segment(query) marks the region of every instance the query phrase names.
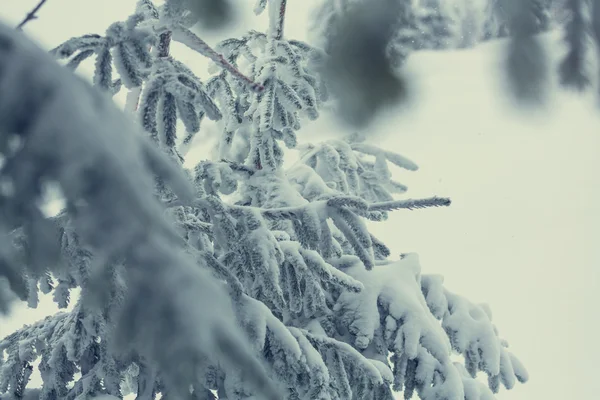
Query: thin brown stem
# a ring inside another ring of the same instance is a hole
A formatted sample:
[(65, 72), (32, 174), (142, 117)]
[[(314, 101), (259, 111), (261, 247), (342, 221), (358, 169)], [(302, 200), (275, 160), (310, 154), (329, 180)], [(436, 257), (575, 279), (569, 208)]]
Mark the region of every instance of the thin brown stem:
[(30, 21), (34, 20), (38, 18), (36, 14), (46, 2), (48, 0), (41, 0), (26, 16), (23, 20), (16, 28), (16, 29), (21, 31), (25, 24), (26, 24)]
[(208, 58), (240, 80), (244, 82), (255, 92), (261, 92), (265, 89), (262, 84), (255, 82), (246, 76), (230, 63), (220, 54), (213, 49), (205, 42), (189, 30), (179, 25), (172, 28), (173, 40), (177, 41)]

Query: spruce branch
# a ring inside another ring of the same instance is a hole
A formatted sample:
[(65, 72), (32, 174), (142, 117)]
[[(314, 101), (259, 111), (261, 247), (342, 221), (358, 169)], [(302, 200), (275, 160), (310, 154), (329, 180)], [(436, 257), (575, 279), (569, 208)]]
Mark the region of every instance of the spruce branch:
[(384, 157), (389, 161), (399, 167), (411, 171), (417, 171), (419, 168), (417, 164), (402, 155), (387, 151), (381, 149), (375, 146), (364, 143), (352, 143), (351, 146), (352, 149), (357, 152), (376, 157), (380, 155)]
[(207, 266), (211, 269), (218, 279), (222, 279), (226, 281), (230, 289), (230, 292), (234, 300), (239, 300), (241, 296), (245, 294), (244, 291), (244, 287), (240, 280), (211, 253), (204, 251), (200, 253), (205, 261)]
[(361, 372), (374, 384), (384, 384), (385, 382), (384, 378), (379, 370), (374, 365), (369, 362), (365, 362), (365, 359), (358, 350), (347, 343), (329, 337), (325, 335), (312, 333), (305, 329), (290, 327), (287, 328), (293, 332), (297, 332), (303, 335), (312, 343), (314, 343), (317, 348), (323, 346), (328, 348), (332, 348), (344, 354), (346, 359), (354, 363), (356, 367), (360, 368)]
[(25, 24), (26, 24), (30, 21), (34, 20), (38, 18), (37, 13), (46, 2), (48, 0), (41, 0), (26, 16), (22, 21), (16, 28), (18, 30), (22, 30)]
[(242, 172), (248, 175), (249, 176), (253, 176), (256, 171), (250, 167), (247, 166), (243, 164), (230, 160), (225, 159), (221, 159), (221, 162), (228, 164), (228, 165), (233, 171)]
[[(398, 200), (369, 204), (367, 210), (363, 209), (364, 201), (358, 198), (349, 196), (340, 196), (325, 200), (315, 201), (307, 205), (295, 207), (285, 207), (264, 209), (259, 207), (249, 206), (233, 205), (227, 206), (233, 210), (256, 210), (265, 218), (273, 220), (280, 219), (295, 219), (299, 218), (305, 208), (309, 206), (315, 208), (315, 210), (323, 210), (327, 207), (340, 208), (348, 208), (359, 215), (363, 215), (365, 211), (374, 212), (391, 211), (401, 209), (406, 209), (410, 210), (437, 207), (446, 207), (451, 205), (451, 200), (447, 198), (434, 197), (422, 199), (414, 199)], [(209, 206), (208, 202), (204, 198), (200, 198), (193, 201), (189, 206), (199, 208), (205, 208)], [(164, 203), (165, 207), (169, 208), (187, 205), (177, 200), (171, 200)], [(209, 224), (204, 223), (203, 229), (209, 229)]]
[(410, 209), (408, 210), (436, 207), (441, 207), (450, 206), (451, 200), (448, 198), (430, 197), (432, 198), (420, 199), (415, 199), (399, 200), (377, 203), (369, 205), (368, 211), (390, 211), (400, 209)]
[(182, 224), (190, 231), (195, 232), (200, 232), (212, 237), (213, 234), (212, 229), (212, 224), (201, 221), (196, 218), (191, 216), (187, 217), (191, 219)]

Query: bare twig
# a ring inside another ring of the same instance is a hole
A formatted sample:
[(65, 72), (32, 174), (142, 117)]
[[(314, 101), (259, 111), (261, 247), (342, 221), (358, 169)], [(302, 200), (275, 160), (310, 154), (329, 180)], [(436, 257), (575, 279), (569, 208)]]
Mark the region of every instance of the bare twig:
[(22, 30), (23, 26), (30, 21), (34, 20), (38, 18), (36, 14), (46, 2), (48, 0), (41, 0), (26, 16), (23, 20), (16, 28), (18, 30)]

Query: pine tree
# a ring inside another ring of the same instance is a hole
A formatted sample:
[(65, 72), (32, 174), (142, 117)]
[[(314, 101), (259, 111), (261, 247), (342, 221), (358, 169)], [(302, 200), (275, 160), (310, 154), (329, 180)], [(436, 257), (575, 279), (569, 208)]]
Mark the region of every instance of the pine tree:
[[(387, 47), (387, 53), (391, 63), (395, 66), (401, 66), (411, 52), (422, 47), (423, 41), (421, 30), (417, 16), (419, 6), (416, 0), (391, 0), (395, 7), (387, 9), (389, 15), (395, 10), (393, 36)], [(337, 34), (344, 23), (345, 18), (362, 6), (374, 8), (372, 3), (361, 0), (327, 0), (315, 11), (311, 27), (312, 41), (321, 47), (328, 53), (330, 53)]]
[[(513, 0), (490, 0), (489, 7), (488, 16), (485, 22), (485, 32), (484, 39), (486, 40), (505, 37), (513, 35), (514, 33), (511, 27), (511, 16), (512, 12), (510, 2)], [(530, 13), (532, 17), (532, 25), (536, 33), (545, 32), (553, 27), (553, 23), (558, 22), (557, 18), (553, 22), (552, 13), (553, 5), (556, 11), (556, 0), (527, 0), (522, 4), (527, 4), (527, 13)]]
[[(393, 0), (389, 2), (398, 8), (385, 6), (389, 14), (396, 13), (396, 19), (393, 39), (390, 41), (388, 51), (391, 63), (397, 67), (401, 66), (412, 51), (423, 49), (449, 49), (474, 46), (481, 41), (511, 36), (510, 24), (506, 1), (511, 0), (490, 0), (485, 3), (473, 1), (435, 0)], [(325, 0), (314, 15), (311, 32), (318, 43), (329, 53), (331, 49), (331, 40), (342, 25), (344, 18), (361, 5), (375, 7), (379, 4), (362, 0)], [(551, 28), (553, 23), (551, 10), (561, 9), (550, 0), (533, 0), (529, 6), (535, 22), (536, 32), (546, 31)]]
[(533, 12), (536, 18), (537, 22), (538, 30), (541, 32), (546, 31), (550, 28), (551, 24), (551, 15), (550, 13), (552, 0), (537, 0), (533, 2)]
[(567, 42), (569, 51), (562, 63), (560, 67), (560, 78), (563, 85), (572, 87), (581, 91), (591, 83), (587, 73), (586, 56), (587, 45), (589, 40), (586, 17), (589, 13), (586, 12), (586, 2), (582, 0), (568, 0), (567, 7), (571, 13), (571, 17), (567, 24), (565, 41)]
[(544, 103), (547, 98), (550, 79), (550, 73), (548, 65), (548, 55), (545, 47), (541, 42), (539, 35), (539, 26), (534, 7), (538, 0), (504, 0), (503, 2), (511, 34), (506, 61), (506, 67), (510, 89), (515, 98), (523, 105), (532, 106), (537, 106)]
[(509, 35), (509, 30), (505, 13), (502, 7), (502, 2), (499, 0), (490, 0), (486, 12), (485, 19), (483, 25), (483, 35), (482, 39), (483, 41), (506, 37)]
[[(39, 168), (63, 168), (60, 182), (70, 207), (52, 220), (24, 211), (30, 220), (16, 220), (10, 227), (16, 250), (33, 256), (18, 258), (27, 279), (20, 281), (14, 267), (2, 271), (15, 292), (35, 306), (38, 287), (53, 294), (60, 307), (68, 306), (70, 289), (81, 287), (81, 295), (72, 311), (51, 316), (0, 341), (5, 356), (0, 371), (0, 392), (17, 399), (38, 394), (40, 399), (70, 399), (109, 395), (119, 398), (132, 389), (138, 399), (167, 398), (224, 399), (393, 399), (392, 390), (403, 391), (405, 398), (475, 400), (493, 398), (501, 383), (508, 389), (527, 380), (527, 372), (499, 337), (489, 310), (445, 289), (442, 276), (422, 274), (417, 254), (405, 254), (395, 261), (384, 243), (368, 231), (366, 221), (384, 221), (390, 211), (450, 205), (448, 198), (395, 199), (408, 189), (392, 178), (389, 164), (414, 172), (419, 167), (404, 156), (374, 146), (359, 134), (315, 144), (303, 143), (298, 133), (306, 119), (317, 119), (329, 92), (320, 73), (329, 56), (308, 44), (284, 38), (285, 0), (258, 0), (255, 11), (270, 13), (267, 33), (252, 31), (242, 37), (225, 40), (213, 50), (189, 29), (195, 18), (183, 1), (171, 0), (158, 8), (149, 0), (140, 0), (132, 17), (109, 26), (104, 36), (87, 35), (69, 40), (51, 52), (73, 68), (95, 55), (94, 85), (104, 94), (90, 93), (98, 104), (125, 87), (128, 91), (128, 107), (150, 140), (128, 138), (121, 113), (101, 113), (86, 123), (91, 113), (81, 111), (81, 124), (73, 126), (58, 143), (71, 145)], [(216, 160), (202, 161), (182, 179), (184, 153), (205, 117), (219, 122), (222, 131)], [(170, 41), (177, 41), (213, 60), (216, 71), (206, 82), (170, 54)], [(22, 111), (29, 103), (4, 104), (0, 97), (1, 132), (36, 132), (27, 119), (7, 118), (8, 107)], [(47, 154), (50, 141), (62, 134), (63, 117), (41, 121), (56, 124), (55, 134), (32, 150), (27, 146), (17, 154), (15, 164), (28, 166), (18, 157)], [(61, 239), (55, 268), (45, 262), (48, 251), (30, 251), (54, 237)], [(39, 392), (25, 390), (37, 359), (44, 384)], [(17, 81), (0, 65), (0, 87), (11, 94)], [(285, 170), (282, 163), (287, 151), (300, 151), (300, 161)], [(76, 103), (65, 96), (54, 99), (62, 116)], [(112, 144), (94, 149), (72, 132), (82, 130), (86, 140)], [(100, 151), (133, 142), (139, 147), (124, 147), (111, 158)], [(18, 200), (40, 198), (17, 186)], [(178, 169), (158, 155), (157, 148), (181, 165)], [(45, 81), (33, 81), (30, 86), (59, 90)], [(487, 387), (475, 379), (480, 370), (489, 376)], [(15, 74), (31, 57), (24, 57), (9, 71)], [(277, 382), (284, 394), (278, 398), (268, 379)], [(26, 71), (49, 63), (41, 58)], [(452, 352), (463, 355), (463, 362), (452, 361)], [(150, 191), (152, 173), (156, 174), (154, 194)], [(53, 65), (57, 77), (67, 73)], [(0, 30), (0, 39), (13, 35)], [(104, 125), (113, 118), (122, 124)], [(35, 232), (47, 232), (41, 241)], [(226, 314), (230, 303), (235, 315)]]
[(444, 0), (420, 0), (417, 14), (417, 22), (421, 32), (421, 40), (422, 48), (433, 49), (444, 49), (457, 47), (458, 43), (457, 39), (460, 34), (458, 31), (456, 22), (452, 17), (448, 3)]

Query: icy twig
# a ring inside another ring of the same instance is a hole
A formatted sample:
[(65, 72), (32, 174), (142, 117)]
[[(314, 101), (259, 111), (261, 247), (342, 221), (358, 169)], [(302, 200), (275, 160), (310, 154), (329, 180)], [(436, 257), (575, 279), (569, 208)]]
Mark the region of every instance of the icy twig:
[(436, 207), (450, 206), (451, 200), (448, 198), (430, 197), (432, 198), (420, 199), (416, 199), (398, 200), (376, 203), (369, 205), (368, 210), (371, 211), (390, 211), (398, 209), (409, 209), (409, 210), (425, 208)]
[(271, 1), (270, 4), (269, 15), (270, 13), (270, 23), (269, 32), (270, 36), (277, 40), (281, 40), (283, 36), (285, 17), (286, 8), (287, 4), (287, 0), (280, 0), (278, 1)]
[(48, 0), (41, 0), (26, 16), (23, 20), (16, 28), (16, 29), (21, 31), (25, 24), (26, 24), (30, 21), (34, 20), (38, 18), (36, 14), (46, 2)]

